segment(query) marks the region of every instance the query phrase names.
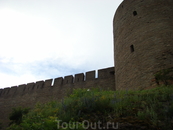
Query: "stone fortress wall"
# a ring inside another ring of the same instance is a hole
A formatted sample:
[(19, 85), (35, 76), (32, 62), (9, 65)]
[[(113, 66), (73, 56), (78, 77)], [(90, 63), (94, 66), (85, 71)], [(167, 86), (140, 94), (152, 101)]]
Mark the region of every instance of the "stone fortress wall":
[(84, 73), (77, 74), (63, 77), (55, 78), (53, 83), (53, 79), (49, 79), (44, 81), (37, 81), (39, 82), (25, 84), (8, 88), (0, 89), (0, 122), (3, 122), (6, 127), (9, 122), (9, 114), (12, 110), (12, 108), (19, 107), (19, 106), (24, 107), (28, 107), (32, 108), (37, 102), (44, 103), (54, 100), (60, 101), (59, 100), (63, 99), (63, 97), (72, 92), (72, 89), (79, 88), (87, 88), (87, 89), (91, 88), (95, 88), (99, 87), (103, 89), (115, 90), (115, 84), (114, 67), (109, 67), (111, 68), (100, 69), (97, 73), (98, 75), (96, 76), (96, 71), (91, 71)]
[(157, 71), (173, 67), (173, 4), (173, 0), (124, 0), (119, 6), (114, 16), (113, 23), (114, 47), (114, 59), (115, 69), (114, 67), (98, 70), (98, 78), (96, 78), (95, 71), (86, 72), (85, 76), (83, 73), (77, 74), (73, 77), (72, 75), (58, 78), (54, 79), (54, 82), (52, 83), (53, 79), (49, 79), (44, 81), (39, 81), (35, 83), (30, 83), (9, 88), (0, 89), (0, 119), (6, 124), (9, 122), (8, 115), (11, 110), (11, 108), (20, 106), (27, 107), (32, 107), (38, 102), (44, 103), (53, 100), (59, 100), (63, 98), (68, 91), (70, 93), (72, 88), (82, 88), (99, 87), (107, 89), (116, 90), (139, 89), (144, 89), (147, 87), (152, 86), (156, 84), (154, 80), (154, 75)]

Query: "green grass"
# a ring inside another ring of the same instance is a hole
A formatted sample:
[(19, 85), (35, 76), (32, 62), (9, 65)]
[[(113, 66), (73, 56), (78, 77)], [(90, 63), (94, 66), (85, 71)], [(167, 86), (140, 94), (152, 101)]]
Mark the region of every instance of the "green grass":
[[(168, 130), (173, 128), (173, 86), (160, 86), (153, 89), (148, 90), (132, 91), (106, 91), (99, 89), (90, 89), (88, 92), (88, 89), (75, 89), (72, 94), (62, 100), (61, 102), (53, 101), (46, 104), (37, 104), (34, 109), (30, 110), (28, 114), (23, 115), (22, 120), (20, 124), (13, 123), (7, 130), (45, 130), (68, 129), (71, 125), (71, 129), (84, 129), (83, 125), (86, 126), (86, 120), (90, 124), (101, 122), (101, 127), (106, 126), (108, 122), (115, 123), (119, 123), (119, 128), (126, 129), (130, 127), (134, 129), (141, 129), (139, 128), (148, 129), (155, 129)], [(67, 128), (64, 125), (68, 126), (63, 122), (67, 122), (69, 126)], [(128, 127), (127, 124), (132, 124)], [(91, 124), (88, 129), (91, 129)], [(77, 122), (79, 124), (74, 124)]]

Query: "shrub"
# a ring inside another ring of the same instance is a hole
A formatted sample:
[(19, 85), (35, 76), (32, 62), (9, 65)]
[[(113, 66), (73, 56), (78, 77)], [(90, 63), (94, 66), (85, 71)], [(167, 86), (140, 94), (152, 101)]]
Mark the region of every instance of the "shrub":
[(164, 69), (159, 71), (154, 75), (156, 80), (156, 83), (159, 85), (161, 81), (164, 85), (168, 85), (170, 80), (171, 82), (173, 79), (173, 73), (172, 75), (173, 71), (173, 68), (167, 68), (169, 69)]
[[(104, 124), (107, 122), (112, 122), (129, 123), (138, 125), (145, 125), (147, 129), (164, 129), (162, 130), (172, 129), (173, 127), (171, 123), (173, 120), (173, 86), (164, 86), (148, 90), (130, 91), (129, 90), (123, 91), (105, 91), (98, 89), (90, 89), (88, 92), (88, 89), (75, 89), (72, 94), (68, 97), (64, 98), (61, 102), (54, 101), (44, 104), (37, 104), (34, 109), (32, 109), (29, 113), (22, 116), (22, 120), (19, 124), (15, 123), (8, 128), (8, 130), (53, 130), (58, 129), (63, 130), (63, 122), (69, 123), (70, 126), (64, 129), (69, 130), (76, 127), (76, 123), (75, 125), (74, 122), (78, 122), (80, 127), (77, 129), (82, 129), (83, 121), (86, 120), (90, 122), (96, 122), (100, 121)], [(58, 121), (62, 121), (58, 124), (57, 126)], [(15, 115), (20, 115), (19, 113)]]
[(10, 112), (9, 118), (12, 122), (11, 121), (10, 125), (14, 123), (16, 124), (20, 124), (22, 120), (22, 116), (28, 113), (29, 112), (29, 108), (25, 108), (19, 107), (17, 108), (13, 108), (11, 114)]

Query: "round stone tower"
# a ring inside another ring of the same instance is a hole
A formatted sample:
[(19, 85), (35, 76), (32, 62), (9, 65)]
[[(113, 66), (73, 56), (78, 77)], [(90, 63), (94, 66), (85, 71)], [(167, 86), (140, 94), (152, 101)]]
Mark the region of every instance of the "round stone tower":
[(119, 6), (115, 14), (113, 22), (114, 44), (114, 51), (115, 73), (115, 78), (116, 90), (127, 89), (141, 89), (152, 86), (155, 84), (154, 78), (154, 74), (158, 71), (164, 69), (173, 67), (173, 0), (124, 0)]

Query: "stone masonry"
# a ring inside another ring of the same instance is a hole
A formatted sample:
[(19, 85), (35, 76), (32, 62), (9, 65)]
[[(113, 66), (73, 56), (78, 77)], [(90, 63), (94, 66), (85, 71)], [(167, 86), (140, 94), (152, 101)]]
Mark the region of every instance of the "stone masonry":
[(72, 89), (79, 88), (84, 88), (99, 87), (105, 89), (115, 90), (140, 89), (144, 89), (150, 86), (155, 86), (156, 82), (154, 80), (154, 74), (160, 70), (169, 68), (173, 67), (173, 0), (124, 0), (119, 6), (114, 16), (113, 23), (114, 49), (114, 61), (115, 67), (106, 68), (104, 69), (98, 70), (98, 76), (96, 76), (95, 71), (91, 71), (83, 73), (61, 77), (54, 79), (49, 79), (44, 81), (40, 81), (33, 83), (29, 83), (4, 89), (0, 89), (0, 122), (3, 122), (3, 126), (7, 126), (9, 122), (8, 116), (12, 109), (12, 108), (20, 106), (25, 107), (33, 107), (37, 102), (44, 103), (48, 102), (52, 100), (61, 100), (66, 94), (71, 93)]
[(116, 90), (127, 89), (143, 89), (147, 87), (155, 85), (154, 79), (154, 75), (157, 71), (173, 67), (173, 0), (124, 0), (119, 6), (115, 14), (113, 22), (114, 44), (114, 50), (115, 78)]
[(12, 108), (19, 107), (19, 106), (23, 107), (27, 107), (31, 108), (35, 106), (36, 103), (45, 103), (54, 100), (60, 101), (66, 95), (71, 93), (72, 89), (79, 88), (93, 88), (98, 87), (102, 89), (113, 90), (115, 89), (115, 86), (114, 67), (109, 68), (102, 69), (97, 71), (98, 75), (96, 77), (96, 73), (95, 71), (91, 71), (84, 73), (66, 76), (64, 78), (62, 77), (57, 78), (53, 80), (54, 79), (50, 79), (43, 81), (39, 81), (35, 83), (29, 83), (17, 86), (14, 86), (10, 88), (0, 89), (0, 122), (3, 122), (3, 126), (7, 126), (9, 123), (9, 114), (12, 110)]

